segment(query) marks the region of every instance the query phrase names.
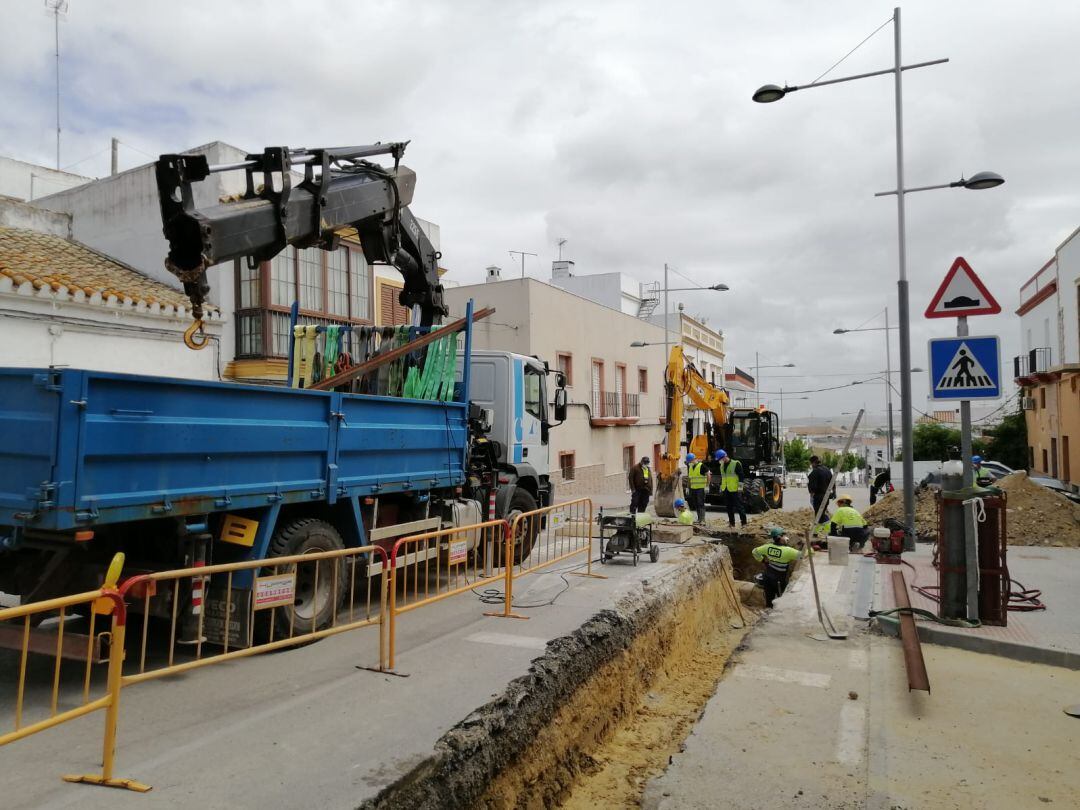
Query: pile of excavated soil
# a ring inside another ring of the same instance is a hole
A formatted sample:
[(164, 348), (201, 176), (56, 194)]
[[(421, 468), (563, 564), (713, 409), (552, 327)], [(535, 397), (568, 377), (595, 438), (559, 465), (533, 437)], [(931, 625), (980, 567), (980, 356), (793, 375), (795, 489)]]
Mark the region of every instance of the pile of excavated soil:
[(1080, 547), (1080, 506), (1057, 493), (1033, 482), (1021, 471), (1002, 478), (995, 484), (1007, 493), (1006, 529), (1009, 545)]
[[(916, 534), (918, 538), (936, 539), (938, 532), (938, 510), (934, 491), (927, 489), (917, 489), (915, 509), (916, 517)], [(871, 526), (882, 525), (886, 519), (892, 518), (904, 523), (904, 507), (902, 491), (898, 490), (887, 494), (866, 510), (862, 515)]]
[[(1009, 545), (1026, 546), (1057, 546), (1080, 547), (1080, 506), (1057, 493), (1033, 482), (1021, 470), (999, 480), (994, 484), (1006, 492), (1007, 502), (1006, 528)], [(927, 489), (916, 492), (916, 514), (917, 534), (923, 538), (936, 540), (938, 524), (936, 493)], [(863, 514), (871, 525), (880, 525), (887, 517), (903, 521), (903, 501), (901, 491), (887, 494)]]

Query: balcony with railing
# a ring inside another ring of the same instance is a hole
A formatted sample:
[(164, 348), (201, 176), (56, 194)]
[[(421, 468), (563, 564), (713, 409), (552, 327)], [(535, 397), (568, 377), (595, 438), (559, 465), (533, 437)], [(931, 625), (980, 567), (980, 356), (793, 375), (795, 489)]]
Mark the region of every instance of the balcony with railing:
[(638, 421), (640, 414), (640, 394), (612, 392), (593, 391), (591, 405), (591, 421), (593, 425), (616, 424), (633, 424)]
[(1025, 354), (1014, 356), (1013, 360), (1014, 378), (1018, 385), (1027, 385), (1035, 383), (1039, 380), (1040, 375), (1045, 375), (1050, 373), (1052, 366), (1052, 356), (1050, 347), (1034, 348)]

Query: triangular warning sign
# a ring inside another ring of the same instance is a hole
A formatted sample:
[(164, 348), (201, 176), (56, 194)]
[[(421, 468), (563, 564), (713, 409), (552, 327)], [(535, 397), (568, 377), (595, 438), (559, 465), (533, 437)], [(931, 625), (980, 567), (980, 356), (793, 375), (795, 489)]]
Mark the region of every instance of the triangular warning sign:
[(954, 317), (1001, 313), (1001, 307), (963, 257), (957, 257), (925, 312), (925, 317), (930, 318)]
[(955, 391), (959, 392), (996, 387), (994, 381), (970, 349), (966, 342), (962, 342), (948, 364), (944, 372), (936, 383), (935, 388), (940, 391)]

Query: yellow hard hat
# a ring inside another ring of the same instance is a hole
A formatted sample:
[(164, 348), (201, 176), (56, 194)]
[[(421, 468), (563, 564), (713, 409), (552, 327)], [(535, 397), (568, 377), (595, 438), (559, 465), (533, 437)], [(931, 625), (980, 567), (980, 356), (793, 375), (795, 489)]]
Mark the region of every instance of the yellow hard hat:
[(851, 504), (853, 501), (852, 497), (848, 495), (841, 495), (836, 498), (838, 504), (845, 502)]

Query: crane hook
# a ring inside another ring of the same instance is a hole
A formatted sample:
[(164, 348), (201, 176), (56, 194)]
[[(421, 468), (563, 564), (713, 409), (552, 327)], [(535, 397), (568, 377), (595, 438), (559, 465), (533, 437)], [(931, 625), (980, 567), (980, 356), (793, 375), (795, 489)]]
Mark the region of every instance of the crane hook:
[[(202, 319), (196, 319), (185, 332), (183, 338), (185, 344), (189, 349), (196, 350), (204, 349), (210, 343), (210, 336), (206, 334), (204, 327), (204, 323)], [(202, 335), (201, 340), (196, 339), (196, 335)]]

